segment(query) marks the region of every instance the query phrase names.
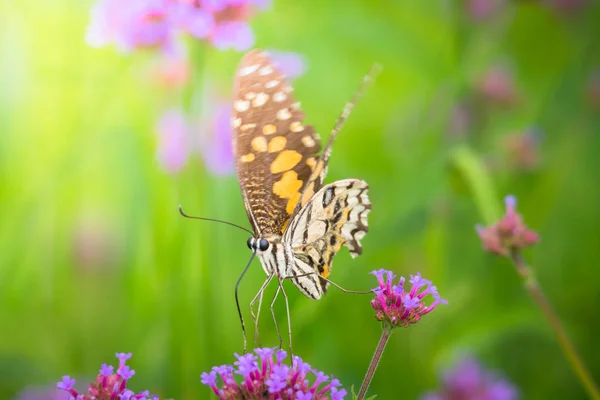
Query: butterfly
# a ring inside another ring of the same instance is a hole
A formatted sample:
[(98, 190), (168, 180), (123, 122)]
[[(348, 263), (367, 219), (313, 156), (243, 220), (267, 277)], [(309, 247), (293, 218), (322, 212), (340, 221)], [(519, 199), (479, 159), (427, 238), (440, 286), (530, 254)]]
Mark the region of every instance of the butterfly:
[(348, 248), (353, 258), (362, 253), (361, 241), (368, 231), (367, 217), (371, 209), (366, 181), (358, 179), (345, 179), (324, 185), (332, 143), (355, 102), (348, 103), (322, 152), (320, 139), (313, 127), (303, 123), (305, 116), (294, 96), (293, 89), (266, 51), (252, 50), (244, 56), (236, 72), (232, 119), (233, 137), (233, 150), (237, 174), (245, 207), (254, 235), (248, 239), (248, 247), (257, 254), (264, 270), (269, 278), (290, 279), (306, 297), (319, 300), (327, 292), (333, 259), (343, 246)]

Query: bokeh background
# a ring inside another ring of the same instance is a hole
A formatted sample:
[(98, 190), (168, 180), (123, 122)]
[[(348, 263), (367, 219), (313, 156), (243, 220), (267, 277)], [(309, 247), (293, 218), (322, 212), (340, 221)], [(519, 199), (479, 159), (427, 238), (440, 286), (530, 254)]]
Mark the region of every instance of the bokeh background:
[[(439, 370), (452, 366), (463, 354), (470, 353), (518, 387), (523, 399), (586, 398), (543, 317), (528, 296), (509, 261), (483, 252), (473, 226), (500, 218), (505, 194), (515, 194), (527, 222), (543, 240), (525, 254), (593, 375), (600, 380), (599, 316), (600, 206), (600, 6), (594, 1), (304, 1), (274, 0), (273, 4), (249, 18), (255, 37), (254, 46), (296, 53), (304, 63), (304, 72), (294, 84), (308, 119), (325, 136), (373, 61), (385, 68), (354, 111), (334, 147), (328, 180), (363, 177), (369, 184), (373, 208), (362, 257), (352, 260), (345, 249), (336, 258), (332, 278), (347, 289), (366, 290), (377, 284), (368, 271), (385, 267), (405, 276), (419, 272), (432, 280), (448, 303), (411, 328), (395, 331), (370, 389), (382, 399), (414, 399), (439, 385)], [(217, 49), (208, 41), (185, 38), (187, 56), (171, 64), (159, 49), (134, 49), (126, 53), (110, 45), (96, 49), (85, 42), (92, 1), (25, 0), (0, 4), (0, 398), (9, 400), (28, 387), (52, 386), (65, 373), (84, 381), (95, 376), (101, 362), (114, 362), (115, 351), (133, 351), (132, 366), (137, 372), (130, 386), (178, 399), (211, 398), (210, 390), (200, 383), (199, 374), (215, 365), (231, 363), (243, 344), (233, 294), (234, 285), (250, 255), (244, 232), (219, 224), (182, 219), (176, 208), (180, 203), (189, 214), (222, 219), (249, 227), (227, 149), (227, 131), (214, 120), (232, 95), (232, 76), (243, 51)], [(333, 289), (319, 303), (305, 298), (289, 285), (295, 352), (314, 366), (339, 378), (346, 387), (360, 385), (381, 331), (369, 306), (370, 296), (349, 295)], [(256, 260), (241, 285), (241, 305), (247, 305), (266, 276)], [(261, 323), (262, 345), (279, 343), (267, 312)], [(183, 112), (190, 124), (183, 133), (177, 127)], [(282, 325), (286, 319), (282, 302), (277, 309)]]

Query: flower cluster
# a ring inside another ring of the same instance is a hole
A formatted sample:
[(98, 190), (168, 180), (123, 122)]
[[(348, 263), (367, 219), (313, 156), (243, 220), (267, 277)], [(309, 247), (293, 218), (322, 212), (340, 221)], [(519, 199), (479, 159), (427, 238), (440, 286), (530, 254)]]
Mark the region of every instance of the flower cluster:
[(167, 53), (173, 53), (176, 49), (176, 43), (179, 36), (186, 35), (209, 41), (214, 47), (220, 50), (232, 48), (239, 51), (250, 48), (254, 42), (253, 32), (247, 21), (251, 17), (255, 10), (269, 8), (270, 0), (130, 0), (126, 1), (116, 0), (99, 0), (91, 10), (91, 21), (86, 34), (86, 41), (93, 46), (102, 46), (113, 43), (121, 50), (127, 52), (140, 48), (157, 48)]
[[(405, 291), (404, 284), (406, 279), (401, 276), (397, 285), (392, 285), (392, 281), (395, 276), (391, 271), (380, 269), (371, 273), (377, 277), (379, 283), (379, 287), (372, 290), (376, 296), (370, 303), (375, 311), (377, 320), (382, 321), (387, 325), (393, 328), (398, 326), (407, 327), (419, 321), (423, 315), (427, 314), (433, 310), (439, 304), (447, 304), (447, 301), (440, 297), (435, 286), (428, 280), (422, 278), (420, 274), (412, 275), (409, 281), (412, 285), (410, 291)], [(428, 306), (423, 303), (423, 298), (428, 295), (432, 295), (434, 301)]]
[[(201, 382), (210, 387), (220, 400), (248, 399), (315, 400), (342, 400), (347, 393), (338, 380), (330, 377), (321, 372), (314, 369), (297, 356), (292, 356), (292, 366), (282, 363), (287, 355), (286, 351), (269, 348), (258, 348), (254, 350), (255, 354), (249, 353), (241, 356), (236, 354), (237, 360), (233, 365), (225, 365), (213, 368), (210, 373), (202, 373)], [(315, 374), (314, 382), (309, 382), (308, 373)], [(242, 379), (239, 384), (233, 374), (241, 375)], [(219, 376), (222, 383), (221, 389), (217, 384)]]
[(539, 237), (537, 233), (529, 229), (524, 223), (520, 214), (516, 213), (516, 198), (508, 195), (505, 199), (506, 209), (505, 214), (501, 220), (487, 227), (477, 225), (476, 229), (482, 241), (484, 249), (488, 251), (499, 255), (506, 256), (510, 255), (511, 250), (523, 248), (531, 246), (539, 241)]
[(158, 396), (153, 396), (147, 391), (136, 393), (127, 388), (127, 381), (132, 378), (135, 373), (125, 362), (131, 357), (131, 353), (117, 353), (116, 355), (119, 360), (119, 365), (115, 373), (113, 365), (102, 364), (100, 372), (95, 381), (91, 383), (87, 394), (80, 394), (74, 388), (76, 380), (68, 376), (63, 376), (62, 380), (57, 383), (56, 387), (70, 393), (71, 399), (78, 400), (111, 400), (115, 399), (126, 400), (158, 400)]
[(466, 400), (475, 399), (498, 400), (514, 400), (518, 398), (518, 393), (514, 386), (509, 382), (499, 377), (495, 374), (485, 370), (473, 358), (463, 358), (452, 370), (448, 371), (442, 375), (442, 387), (438, 390), (434, 392), (430, 392), (423, 396), (420, 400)]

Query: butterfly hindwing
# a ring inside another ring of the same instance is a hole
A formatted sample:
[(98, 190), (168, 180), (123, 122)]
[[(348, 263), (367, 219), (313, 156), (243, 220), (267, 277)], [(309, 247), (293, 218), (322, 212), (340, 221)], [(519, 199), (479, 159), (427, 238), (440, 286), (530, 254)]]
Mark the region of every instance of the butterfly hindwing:
[(235, 89), (236, 97), (233, 103), (232, 125), (233, 129), (233, 147), (236, 165), (236, 170), (248, 216), (256, 236), (273, 235), (282, 235), (311, 175), (317, 164), (320, 147), (320, 140), (311, 126), (303, 124), (304, 115), (294, 97), (292, 88), (266, 52), (259, 50), (252, 50), (244, 56), (237, 71)]
[(295, 285), (307, 296), (318, 300), (326, 290), (327, 282), (319, 277), (327, 278), (331, 270), (333, 258), (342, 246), (346, 246), (353, 257), (362, 253), (362, 247), (360, 241), (368, 231), (368, 225), (367, 216), (370, 211), (371, 207), (367, 192), (369, 187), (364, 181), (356, 179), (346, 179), (332, 183), (321, 188), (294, 217), (284, 235), (283, 242), (291, 244), (294, 254), (294, 265), (288, 275), (304, 275), (300, 278), (291, 278)]

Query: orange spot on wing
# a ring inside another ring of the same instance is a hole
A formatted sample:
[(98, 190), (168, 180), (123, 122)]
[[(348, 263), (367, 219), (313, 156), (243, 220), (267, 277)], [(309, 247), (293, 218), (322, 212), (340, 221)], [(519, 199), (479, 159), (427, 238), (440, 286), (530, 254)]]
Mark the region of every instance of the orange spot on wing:
[(294, 150), (285, 150), (278, 154), (278, 155), (273, 162), (270, 167), (271, 173), (277, 173), (290, 170), (299, 163), (302, 158), (301, 154)]
[(290, 199), (297, 194), (299, 190), (302, 185), (302, 180), (297, 179), (298, 175), (295, 171), (286, 171), (282, 176), (280, 180), (276, 182), (273, 186), (273, 192), (281, 198)]
[(259, 136), (252, 139), (251, 144), (252, 149), (258, 152), (263, 152), (267, 150), (267, 143), (266, 139), (262, 136)]
[(269, 142), (268, 147), (268, 152), (273, 153), (273, 152), (277, 152), (283, 150), (287, 142), (286, 138), (282, 136), (279, 136), (275, 137)]

